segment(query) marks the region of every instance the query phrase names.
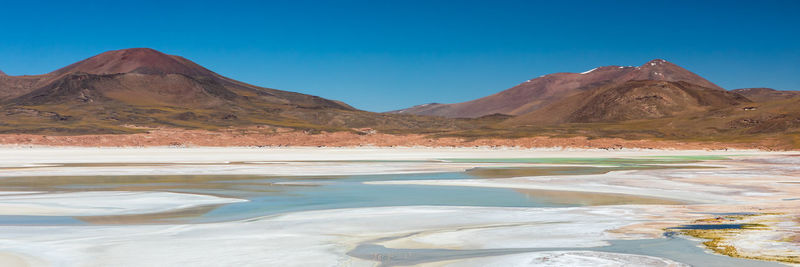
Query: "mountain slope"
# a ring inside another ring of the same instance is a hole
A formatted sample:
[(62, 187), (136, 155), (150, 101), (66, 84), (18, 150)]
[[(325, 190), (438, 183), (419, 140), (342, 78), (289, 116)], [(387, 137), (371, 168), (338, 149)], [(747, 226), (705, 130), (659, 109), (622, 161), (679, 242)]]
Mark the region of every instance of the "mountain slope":
[(608, 85), (571, 96), (555, 102), (542, 108), (510, 119), (503, 124), (508, 125), (553, 124), (570, 123), (616, 122), (643, 119), (655, 119), (702, 112), (714, 109), (724, 108), (750, 102), (747, 98), (732, 92), (704, 87), (686, 82), (676, 82), (639, 80), (626, 82), (618, 85)]
[(189, 76), (219, 76), (195, 63), (178, 56), (168, 55), (152, 49), (146, 48), (132, 48), (130, 49), (117, 50), (105, 52), (54, 71), (53, 74), (59, 74), (81, 72), (92, 74), (106, 74), (129, 73), (152, 74), (181, 74)]
[(450, 117), (478, 117), (498, 113), (512, 115), (521, 115), (545, 106), (567, 97), (602, 86), (619, 84), (634, 80), (683, 81), (718, 90), (724, 89), (695, 74), (676, 65), (661, 59), (656, 59), (637, 67), (631, 67), (613, 66), (601, 67), (582, 73), (557, 73), (543, 76), (533, 79), (501, 92), (471, 101), (453, 104), (437, 104), (433, 106), (418, 106), (402, 110), (394, 111), (394, 113), (427, 115)]
[(755, 102), (763, 102), (778, 101), (798, 97), (800, 97), (800, 91), (782, 91), (769, 88), (745, 88), (741, 89), (736, 89), (731, 91), (743, 95), (749, 99)]
[(360, 127), (412, 129), (455, 127), (453, 121), (402, 115), (378, 114), (358, 110), (342, 102), (304, 94), (254, 86), (222, 76), (182, 57), (169, 55), (148, 48), (135, 48), (106, 52), (46, 74), (30, 76), (0, 76), (0, 132), (51, 132), (75, 134), (105, 132), (124, 132), (135, 131), (136, 127), (175, 127), (195, 129), (218, 129), (224, 127), (233, 127), (261, 125), (307, 129), (347, 130)]
[(353, 108), (338, 102), (303, 94), (258, 87), (233, 80), (215, 73), (181, 57), (168, 55), (149, 48), (135, 48), (106, 52), (60, 69), (42, 76), (35, 85), (41, 85), (28, 93), (8, 102), (22, 102), (29, 105), (48, 104), (48, 100), (66, 101), (70, 97), (86, 102), (93, 99), (84, 99), (81, 94), (91, 94), (130, 104), (161, 104), (214, 106), (221, 104), (226, 100), (232, 101), (246, 98), (260, 102), (315, 107), (335, 108), (352, 110)]

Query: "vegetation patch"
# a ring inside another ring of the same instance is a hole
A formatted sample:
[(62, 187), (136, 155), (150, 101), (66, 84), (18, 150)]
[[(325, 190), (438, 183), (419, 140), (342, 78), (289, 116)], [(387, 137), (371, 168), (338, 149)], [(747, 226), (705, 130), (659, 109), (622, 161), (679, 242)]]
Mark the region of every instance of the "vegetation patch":
[[(736, 248), (730, 241), (737, 238), (746, 231), (765, 231), (773, 229), (769, 225), (760, 223), (765, 221), (757, 221), (756, 216), (773, 215), (777, 214), (739, 214), (735, 215), (715, 217), (696, 220), (693, 224), (669, 228), (665, 229), (669, 235), (676, 232), (693, 237), (706, 240), (702, 244), (709, 249), (716, 253), (733, 257), (760, 260), (782, 262), (796, 264), (800, 264), (800, 257), (789, 255), (753, 255), (743, 253)], [(734, 223), (747, 219), (748, 223)], [(773, 242), (787, 242), (790, 240), (776, 240)]]

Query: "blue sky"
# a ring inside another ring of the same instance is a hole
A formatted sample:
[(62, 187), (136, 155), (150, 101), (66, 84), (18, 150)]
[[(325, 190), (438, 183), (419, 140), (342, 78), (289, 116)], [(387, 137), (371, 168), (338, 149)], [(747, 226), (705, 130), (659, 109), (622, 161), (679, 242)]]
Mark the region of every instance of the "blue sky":
[(601, 65), (641, 65), (653, 58), (663, 58), (691, 70), (728, 89), (747, 87), (770, 87), (778, 89), (800, 89), (800, 1), (415, 1), (342, 1), (3, 1), (0, 19), (0, 70), (12, 75), (46, 73), (104, 51), (135, 47), (149, 47), (171, 54), (181, 55), (223, 75), (260, 86), (307, 93), (344, 101), (364, 110), (386, 111), (429, 102), (451, 103), (469, 100), (498, 92), (531, 78), (554, 72), (581, 72)]

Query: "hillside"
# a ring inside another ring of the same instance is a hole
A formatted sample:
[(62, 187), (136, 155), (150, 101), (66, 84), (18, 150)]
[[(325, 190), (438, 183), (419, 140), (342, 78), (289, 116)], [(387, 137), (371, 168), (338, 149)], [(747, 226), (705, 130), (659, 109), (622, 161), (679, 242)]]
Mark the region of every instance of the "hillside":
[(106, 52), (46, 74), (29, 76), (0, 76), (0, 132), (39, 132), (72, 134), (137, 132), (139, 127), (174, 127), (192, 129), (218, 129), (227, 127), (266, 126), (321, 130), (347, 130), (366, 127), (403, 130), (448, 129), (459, 127), (470, 127), (469, 124), (433, 118), (373, 113), (358, 110), (342, 102), (305, 94), (260, 87), (237, 81), (220, 75), (184, 58), (145, 48), (136, 48)]
[(755, 102), (765, 102), (785, 100), (791, 98), (800, 97), (800, 91), (789, 91), (785, 90), (783, 91), (770, 88), (745, 88), (741, 89), (736, 89), (731, 91), (742, 95)]
[(427, 115), (449, 117), (477, 117), (497, 113), (511, 115), (521, 115), (538, 109), (568, 97), (597, 88), (610, 85), (618, 85), (629, 81), (640, 80), (665, 81), (683, 81), (709, 88), (720, 90), (724, 90), (698, 75), (665, 60), (654, 59), (638, 67), (609, 66), (596, 68), (582, 73), (557, 73), (543, 76), (530, 80), (511, 88), (489, 96), (466, 102), (451, 104), (433, 104), (416, 106), (411, 108), (396, 111), (392, 113)]
[(655, 119), (702, 112), (714, 109), (725, 108), (751, 102), (743, 96), (727, 91), (704, 87), (686, 82), (672, 82), (645, 80), (641, 81), (631, 81), (617, 85), (610, 85), (583, 92), (560, 100), (535, 111), (512, 118), (503, 124), (508, 125), (545, 124), (602, 122), (616, 122), (641, 119)]

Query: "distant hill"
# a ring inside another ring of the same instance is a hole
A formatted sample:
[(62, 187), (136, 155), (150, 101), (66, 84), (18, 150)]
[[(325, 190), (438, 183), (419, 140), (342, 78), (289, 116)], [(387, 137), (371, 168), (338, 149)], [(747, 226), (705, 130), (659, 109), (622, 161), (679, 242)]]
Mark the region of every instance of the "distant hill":
[(529, 113), (523, 114), (509, 120), (507, 124), (533, 124), (542, 123), (547, 124), (568, 123), (615, 122), (640, 119), (654, 119), (701, 112), (713, 109), (725, 108), (751, 102), (750, 100), (741, 95), (716, 88), (709, 88), (686, 82), (674, 82), (647, 80), (639, 80), (604, 86), (567, 97)]
[(75, 134), (103, 132), (127, 132), (136, 129), (128, 126), (156, 126), (198, 129), (217, 129), (223, 127), (258, 125), (310, 129), (344, 130), (361, 127), (383, 127), (396, 129), (443, 128), (454, 127), (452, 121), (430, 118), (372, 113), (358, 110), (342, 102), (305, 94), (260, 87), (237, 81), (218, 74), (180, 56), (168, 55), (149, 48), (134, 48), (106, 52), (43, 75), (21, 76), (0, 75), (0, 132), (49, 132)]
[(745, 88), (741, 89), (736, 89), (731, 91), (743, 95), (749, 99), (758, 102), (763, 102), (776, 101), (783, 100), (796, 97), (800, 97), (800, 91), (785, 91), (777, 90), (769, 88)]
[(681, 67), (661, 59), (654, 59), (638, 67), (610, 66), (600, 67), (581, 73), (557, 73), (543, 76), (530, 80), (511, 88), (498, 93), (471, 101), (454, 104), (435, 104), (421, 105), (406, 109), (396, 111), (392, 113), (427, 115), (458, 118), (459, 117), (477, 117), (497, 113), (511, 115), (519, 115), (531, 112), (565, 98), (601, 87), (622, 84), (629, 81), (641, 80), (662, 81), (682, 81), (717, 90), (723, 90), (722, 88), (707, 80)]

